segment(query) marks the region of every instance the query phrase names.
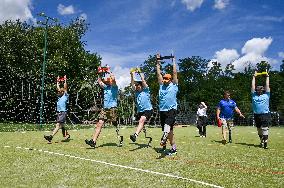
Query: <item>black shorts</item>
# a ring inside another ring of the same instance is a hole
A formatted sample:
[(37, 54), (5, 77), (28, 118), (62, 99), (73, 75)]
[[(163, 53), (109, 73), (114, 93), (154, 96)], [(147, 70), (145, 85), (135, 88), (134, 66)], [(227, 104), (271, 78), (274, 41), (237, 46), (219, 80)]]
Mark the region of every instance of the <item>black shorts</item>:
[(57, 112), (57, 118), (56, 122), (59, 123), (65, 123), (67, 114), (67, 112)]
[(139, 121), (141, 117), (141, 116), (145, 116), (147, 121), (148, 120), (151, 118), (153, 111), (154, 110), (146, 110), (142, 112), (138, 112), (136, 116), (136, 120)]
[(254, 118), (256, 127), (258, 128), (265, 127), (269, 127), (271, 123), (271, 117), (270, 113), (265, 113), (267, 114), (254, 114)]
[(165, 124), (170, 125), (170, 130), (173, 130), (173, 127), (175, 123), (175, 119), (177, 112), (177, 110), (173, 109), (172, 109), (168, 111), (160, 111), (160, 118), (162, 129), (163, 132), (164, 130), (164, 126)]
[(207, 117), (205, 116), (200, 116), (198, 117), (197, 126), (200, 127), (208, 125), (207, 124)]

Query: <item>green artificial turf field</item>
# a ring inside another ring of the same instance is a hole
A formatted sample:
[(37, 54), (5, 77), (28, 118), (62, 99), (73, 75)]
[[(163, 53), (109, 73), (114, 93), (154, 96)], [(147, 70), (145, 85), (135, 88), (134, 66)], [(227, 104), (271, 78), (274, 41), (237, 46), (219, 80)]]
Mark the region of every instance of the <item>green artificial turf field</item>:
[(147, 135), (153, 137), (152, 146), (147, 149), (147, 140), (141, 132), (135, 144), (128, 137), (135, 131), (134, 127), (123, 128), (119, 131), (124, 137), (123, 147), (117, 147), (118, 140), (114, 128), (104, 128), (100, 136), (95, 149), (90, 148), (83, 140), (92, 138), (93, 128), (88, 129), (70, 130), (71, 138), (69, 142), (62, 142), (61, 130), (54, 138), (52, 144), (47, 144), (42, 135), (51, 133), (44, 131), (30, 131), (0, 132), (0, 164), (1, 168), (0, 175), (1, 183), (0, 187), (249, 187), (284, 187), (284, 128), (276, 127), (270, 128), (269, 143), (267, 150), (258, 147), (259, 141), (255, 127), (236, 127), (233, 131), (233, 144), (221, 145), (221, 131), (219, 127), (207, 126), (207, 138), (199, 138), (197, 129), (193, 126), (175, 128), (175, 135), (178, 152), (176, 156), (170, 157), (161, 152), (159, 144), (161, 133), (161, 128), (147, 128)]

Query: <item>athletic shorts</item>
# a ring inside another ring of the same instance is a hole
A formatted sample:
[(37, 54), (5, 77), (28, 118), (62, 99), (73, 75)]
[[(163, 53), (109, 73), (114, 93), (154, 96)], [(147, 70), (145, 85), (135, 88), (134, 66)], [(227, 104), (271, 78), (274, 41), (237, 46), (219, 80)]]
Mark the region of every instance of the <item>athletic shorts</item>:
[(98, 118), (99, 120), (103, 120), (105, 121), (107, 120), (111, 122), (116, 122), (117, 118), (117, 109), (115, 108), (112, 108), (108, 109), (103, 109), (101, 110), (99, 115)]
[(67, 114), (67, 112), (57, 112), (57, 118), (56, 122), (59, 123), (65, 123)]
[(136, 120), (139, 121), (141, 117), (141, 116), (145, 116), (147, 121), (148, 120), (151, 118), (153, 111), (154, 110), (146, 110), (142, 112), (138, 112), (136, 116)]
[(254, 118), (255, 122), (257, 128), (265, 127), (269, 127), (271, 123), (271, 117), (270, 113), (265, 113), (267, 114), (254, 114)]
[(177, 110), (173, 109), (172, 109), (168, 111), (160, 111), (160, 118), (162, 129), (163, 132), (164, 130), (164, 126), (165, 124), (170, 125), (170, 130), (173, 130), (173, 125), (174, 127), (175, 121), (177, 119), (175, 119), (177, 112)]
[(222, 123), (222, 127), (224, 128), (228, 128), (230, 130), (234, 127), (233, 120), (231, 119), (227, 119), (221, 118)]

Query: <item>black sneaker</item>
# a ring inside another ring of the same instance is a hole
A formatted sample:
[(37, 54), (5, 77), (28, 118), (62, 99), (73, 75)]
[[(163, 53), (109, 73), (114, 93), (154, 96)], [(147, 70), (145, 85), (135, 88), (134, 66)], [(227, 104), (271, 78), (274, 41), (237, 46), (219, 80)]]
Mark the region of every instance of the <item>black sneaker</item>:
[(264, 142), (260, 142), (259, 146), (260, 148), (264, 147)]
[(86, 138), (85, 142), (86, 144), (94, 148), (95, 148), (96, 144), (93, 140), (94, 139), (88, 140)]
[(53, 137), (52, 135), (48, 136), (44, 135), (44, 138), (49, 142), (51, 142)]
[(229, 140), (229, 143), (232, 143), (232, 140)]
[(222, 140), (222, 144), (224, 145), (228, 142), (226, 140)]
[(134, 142), (136, 142), (136, 138), (135, 134), (131, 135), (130, 134), (130, 139)]
[(177, 150), (175, 150), (171, 149), (167, 154), (168, 156), (172, 156), (177, 155)]

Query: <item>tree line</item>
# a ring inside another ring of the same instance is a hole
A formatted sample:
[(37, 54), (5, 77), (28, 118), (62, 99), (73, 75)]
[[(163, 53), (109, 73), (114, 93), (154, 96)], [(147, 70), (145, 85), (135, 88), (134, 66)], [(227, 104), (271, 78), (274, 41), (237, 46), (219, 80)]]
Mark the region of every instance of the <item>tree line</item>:
[[(33, 122), (38, 121), (39, 117), (41, 83), (44, 42), (44, 28), (31, 25), (19, 21), (7, 21), (0, 25), (0, 109), (0, 121), (29, 121)], [(93, 111), (94, 103), (98, 104), (102, 101), (97, 101), (101, 97), (101, 92), (96, 83), (97, 77), (97, 68), (101, 63), (101, 58), (99, 54), (90, 52), (85, 50), (86, 41), (83, 41), (82, 38), (88, 30), (88, 24), (83, 19), (76, 19), (65, 25), (58, 24), (47, 28), (48, 41), (44, 93), (44, 117), (45, 121), (54, 121), (54, 114), (49, 112), (55, 112), (56, 94), (56, 77), (66, 75), (68, 79), (70, 102), (69, 109), (82, 113)], [(271, 97), (270, 106), (272, 111), (276, 111), (283, 115), (284, 109), (284, 96), (283, 92), (284, 86), (284, 64), (283, 62), (279, 71), (271, 69), (269, 62), (260, 62), (254, 67), (249, 64), (245, 67), (243, 72), (235, 72), (233, 64), (228, 64), (224, 70), (219, 62), (211, 62), (213, 66), (209, 66), (210, 60), (197, 56), (192, 56), (177, 60), (179, 84), (178, 101), (188, 101), (189, 109), (194, 112), (197, 108), (198, 104), (203, 100), (209, 107), (209, 113), (214, 114), (217, 105), (222, 96), (224, 90), (228, 90), (232, 92), (232, 97), (237, 103), (242, 112), (247, 115), (252, 113), (251, 98), (250, 89), (252, 76), (255, 69), (262, 70), (268, 68), (270, 76)], [(158, 86), (156, 74), (156, 59), (153, 53), (141, 64), (141, 68), (145, 75), (150, 88), (155, 106), (157, 102)], [(132, 101), (119, 106), (119, 111), (122, 117), (130, 117), (132, 112), (129, 108), (133, 108), (133, 95), (129, 86), (120, 91), (120, 100)], [(162, 71), (165, 73), (172, 73), (171, 63), (167, 62), (162, 62)], [(264, 78), (260, 76), (257, 80), (258, 84), (264, 85)], [(125, 104), (129, 105), (126, 110)]]

